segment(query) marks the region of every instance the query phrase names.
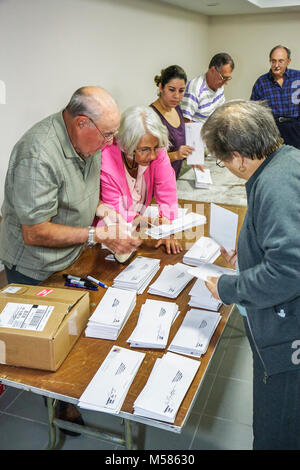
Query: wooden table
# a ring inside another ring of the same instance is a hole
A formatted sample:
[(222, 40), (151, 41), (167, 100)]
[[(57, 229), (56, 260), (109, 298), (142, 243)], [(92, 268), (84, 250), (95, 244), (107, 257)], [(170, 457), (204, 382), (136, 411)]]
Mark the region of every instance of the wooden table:
[[(26, 368), (0, 365), (0, 381), (7, 385), (28, 390), (48, 397), (48, 403), (50, 430), (49, 448), (53, 448), (55, 444), (55, 426), (63, 427), (67, 429), (77, 429), (83, 432), (80, 428), (57, 419), (54, 415), (56, 400), (61, 400), (76, 404), (79, 398), (97, 371), (113, 345), (129, 348), (127, 340), (136, 325), (140, 309), (146, 298), (175, 301), (178, 305), (181, 313), (172, 326), (167, 347), (175, 335), (189, 307), (189, 292), (196, 279), (193, 279), (187, 286), (181, 294), (175, 299), (168, 299), (149, 294), (146, 289), (144, 293), (137, 296), (136, 306), (116, 341), (105, 340), (85, 337), (83, 333), (59, 369), (55, 372), (51, 372)], [(100, 434), (102, 438), (112, 439), (116, 442), (125, 445), (128, 449), (132, 447), (130, 428), (130, 420), (180, 433), (189, 415), (198, 393), (204, 377), (230, 315), (233, 307), (222, 305), (219, 311), (222, 317), (212, 338), (206, 353), (200, 358), (201, 364), (195, 377), (179, 409), (174, 424), (164, 422), (141, 417), (133, 414), (133, 403), (146, 383), (156, 359), (165, 354), (166, 350), (160, 350), (138, 349), (147, 354), (129, 390), (124, 402), (119, 416), (125, 419), (125, 432), (122, 438)], [(54, 287), (63, 287), (64, 281), (61, 274), (65, 272), (80, 276), (88, 274), (112, 286), (114, 277), (126, 267), (104, 259), (108, 252), (96, 246), (84, 251), (76, 262), (66, 270), (53, 275), (42, 284)], [(175, 236), (183, 238), (182, 245), (187, 249), (202, 235), (208, 235), (210, 203), (183, 201), (179, 201), (182, 207), (187, 207), (192, 211), (206, 215), (207, 221), (205, 226), (196, 227)], [(159, 258), (161, 268), (153, 280), (157, 278), (163, 267), (167, 264), (182, 262), (183, 252), (177, 255), (167, 255), (162, 247), (158, 249), (154, 249), (155, 240), (145, 240), (138, 251), (138, 255)], [(90, 305), (92, 314), (106, 290), (99, 287), (99, 291), (90, 291)], [(246, 208), (241, 206), (221, 205), (239, 214), (238, 233), (246, 212)], [(86, 427), (85, 433), (99, 438), (99, 431)], [(218, 258), (216, 264), (226, 266), (222, 259)]]

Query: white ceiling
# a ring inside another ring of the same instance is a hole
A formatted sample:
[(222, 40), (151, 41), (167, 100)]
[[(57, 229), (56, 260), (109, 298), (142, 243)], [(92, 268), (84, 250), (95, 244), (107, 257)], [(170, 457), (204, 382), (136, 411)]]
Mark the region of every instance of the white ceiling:
[(177, 6), (185, 9), (190, 10), (207, 15), (222, 15), (245, 14), (276, 13), (283, 12), (293, 12), (297, 11), (300, 12), (300, 0), (159, 0), (159, 1)]

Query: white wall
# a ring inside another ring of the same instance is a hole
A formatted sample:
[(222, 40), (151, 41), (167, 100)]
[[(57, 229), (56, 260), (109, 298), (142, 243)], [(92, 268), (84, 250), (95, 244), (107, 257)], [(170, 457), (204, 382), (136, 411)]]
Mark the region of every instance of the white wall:
[(156, 88), (152, 79), (164, 67), (176, 63), (184, 68), (189, 76), (194, 76), (207, 65), (208, 57), (207, 43), (208, 33), (208, 17), (152, 1), (136, 0), (0, 0), (0, 93), (5, 83), (6, 95), (6, 104), (0, 99), (0, 130), (1, 136), (0, 159), (0, 205), (3, 200), (3, 190), (9, 155), (14, 144), (23, 133), (37, 121), (64, 107), (74, 90), (84, 85), (100, 85), (109, 90), (118, 102), (121, 110), (132, 104), (148, 104), (156, 98)]
[(280, 13), (275, 14), (241, 15), (210, 17), (209, 26), (209, 51), (211, 55), (222, 50), (231, 54), (236, 64), (236, 68), (234, 72), (232, 81), (227, 85), (226, 92), (227, 99), (241, 98), (245, 99), (249, 99), (254, 82), (261, 74), (266, 73), (269, 69), (269, 53), (272, 47), (281, 44), (290, 47), (292, 60), (290, 68), (300, 69), (300, 50), (299, 46), (300, 12), (288, 13), (290, 14)]

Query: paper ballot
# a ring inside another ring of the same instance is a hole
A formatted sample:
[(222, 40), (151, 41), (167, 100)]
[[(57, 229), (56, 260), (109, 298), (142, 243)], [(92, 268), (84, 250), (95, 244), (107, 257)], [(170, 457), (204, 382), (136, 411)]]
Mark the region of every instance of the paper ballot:
[(178, 263), (174, 265), (169, 265), (165, 266), (163, 270), (159, 276), (153, 284), (149, 287), (148, 292), (155, 295), (159, 295), (170, 298), (176, 298), (185, 287), (193, 278), (193, 274), (189, 274), (189, 267), (181, 263)]
[(204, 172), (202, 171), (198, 168), (194, 168), (195, 178), (195, 187), (201, 189), (209, 189), (212, 185), (212, 181), (211, 174), (209, 169), (204, 169)]
[(217, 312), (196, 309), (192, 309), (187, 312), (182, 324), (176, 334), (168, 349), (171, 351), (192, 356), (199, 357), (206, 352), (211, 338), (222, 316)]
[(188, 273), (205, 281), (207, 280), (207, 277), (219, 277), (223, 274), (234, 275), (236, 274), (236, 271), (232, 269), (223, 267), (213, 264), (207, 263), (205, 263), (197, 267), (191, 267), (188, 269)]
[(204, 145), (201, 136), (201, 129), (203, 124), (194, 122), (192, 123), (185, 123), (186, 145), (192, 146), (195, 150), (187, 157), (187, 165), (197, 164), (204, 165)]
[(210, 235), (219, 245), (224, 247), (228, 252), (235, 249), (236, 244), (236, 240), (238, 221), (238, 214), (231, 211), (223, 208), (215, 204), (211, 203), (210, 218)]
[(143, 292), (149, 283), (153, 278), (159, 269), (160, 265), (160, 260), (147, 257), (138, 256), (115, 278), (113, 286), (122, 289), (133, 290), (140, 294)]
[(152, 228), (146, 230), (146, 234), (147, 234), (153, 238), (156, 239), (167, 237), (177, 232), (183, 231), (198, 225), (204, 225), (206, 222), (206, 217), (192, 212), (186, 215), (183, 215), (174, 220), (171, 224), (164, 224), (156, 226), (152, 226)]
[(139, 316), (138, 323), (127, 341), (129, 342), (131, 347), (140, 348), (149, 348), (164, 349), (167, 343), (171, 326), (178, 314), (178, 307), (176, 303), (147, 299), (145, 303), (142, 306)]
[(106, 339), (116, 339), (134, 308), (136, 304), (136, 291), (119, 289), (113, 287), (109, 287), (102, 298), (95, 310), (89, 319), (85, 332), (85, 336), (90, 337)]
[(134, 414), (154, 419), (162, 420), (170, 423), (174, 423), (178, 410), (197, 372), (200, 365), (200, 361), (189, 358), (168, 352), (161, 359), (157, 359), (145, 387), (137, 398), (134, 403)]
[(189, 293), (190, 297), (190, 301), (187, 303), (192, 307), (216, 311), (218, 311), (222, 303), (220, 300), (215, 299), (211, 293), (206, 286), (203, 280), (197, 278), (197, 280), (192, 288)]
[(115, 346), (114, 345), (91, 381), (79, 399), (79, 407), (87, 409), (106, 412), (115, 414), (119, 412), (129, 389), (146, 354)]
[(183, 257), (183, 262), (192, 266), (197, 266), (203, 263), (212, 263), (219, 257), (220, 253), (220, 247), (218, 243), (210, 237), (205, 237), (203, 236), (199, 238), (185, 254)]

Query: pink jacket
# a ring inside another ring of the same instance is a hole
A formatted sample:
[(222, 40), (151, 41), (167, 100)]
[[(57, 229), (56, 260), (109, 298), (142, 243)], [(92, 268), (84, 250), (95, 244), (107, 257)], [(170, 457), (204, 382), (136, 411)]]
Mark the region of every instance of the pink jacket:
[[(116, 144), (104, 147), (101, 153), (100, 199), (101, 201), (109, 206), (122, 215), (127, 222), (131, 222), (138, 213), (132, 211), (132, 199), (126, 178), (125, 169), (120, 149)], [(158, 154), (156, 159), (151, 162), (144, 174), (147, 190), (145, 206), (147, 207), (151, 202), (153, 195), (159, 206), (160, 215), (172, 220), (177, 217), (178, 206), (175, 173), (171, 165), (167, 152), (162, 149)]]

